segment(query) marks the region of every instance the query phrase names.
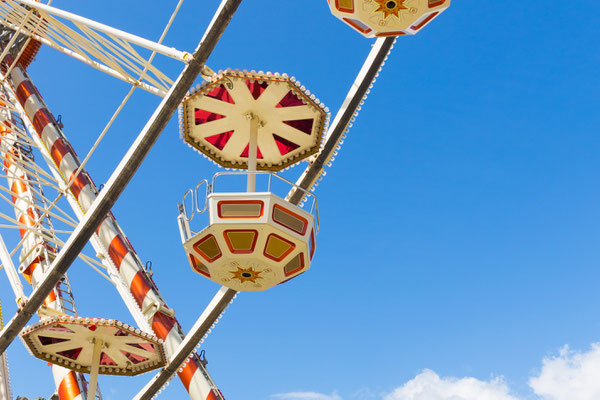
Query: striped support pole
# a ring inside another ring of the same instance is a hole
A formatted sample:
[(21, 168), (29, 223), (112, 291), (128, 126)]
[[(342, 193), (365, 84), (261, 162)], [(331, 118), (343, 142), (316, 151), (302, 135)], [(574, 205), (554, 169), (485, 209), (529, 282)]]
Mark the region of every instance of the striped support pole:
[[(26, 159), (18, 144), (16, 135), (11, 131), (12, 119), (4, 99), (0, 99), (0, 152), (4, 159), (3, 166), (6, 173), (17, 221), (24, 226), (19, 229), (21, 238), (25, 238), (22, 247), (22, 272), (27, 281), (35, 288), (43, 278), (44, 272), (51, 262), (50, 257), (55, 251), (44, 238), (26, 228), (33, 228), (40, 219), (40, 213), (34, 206), (37, 202), (31, 187), (31, 178), (22, 165), (30, 160)], [(74, 372), (57, 365), (52, 365), (52, 370), (55, 383), (60, 400), (83, 400), (84, 396), (80, 379)], [(64, 308), (57, 291), (55, 288), (44, 301), (45, 306), (64, 313)]]
[[(110, 212), (96, 231), (96, 238), (106, 250), (106, 258), (126, 283), (137, 305), (148, 319), (155, 334), (164, 341), (168, 355), (173, 353), (184, 337), (178, 323), (173, 317), (173, 313), (166, 305), (154, 283), (144, 272), (143, 264)], [(97, 197), (97, 189), (84, 168), (76, 177), (75, 173), (80, 165), (79, 159), (54, 119), (28, 75), (20, 66), (16, 66), (9, 75), (18, 100), (32, 124), (43, 145), (42, 151), (46, 151), (59, 171), (66, 185), (71, 183), (70, 192), (84, 214)], [(194, 357), (178, 374), (184, 386), (193, 400), (218, 400), (224, 398), (212, 383), (204, 366)]]

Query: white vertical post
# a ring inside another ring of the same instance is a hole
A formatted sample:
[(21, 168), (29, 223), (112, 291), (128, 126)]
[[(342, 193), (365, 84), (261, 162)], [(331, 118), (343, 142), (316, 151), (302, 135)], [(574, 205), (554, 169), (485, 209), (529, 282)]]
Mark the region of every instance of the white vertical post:
[[(251, 113), (247, 117), (249, 120), (250, 129), (249, 143), (248, 166), (248, 172), (256, 172), (257, 164), (257, 140), (259, 124), (259, 121), (257, 117)], [(255, 192), (256, 188), (256, 175), (248, 173), (247, 182), (247, 192)]]
[(9, 253), (4, 241), (0, 234), (0, 260), (5, 270), (12, 288), (17, 300), (17, 304), (19, 304), (26, 299), (24, 292), (23, 287)]
[(103, 345), (103, 341), (99, 338), (95, 338), (94, 343), (92, 359), (92, 364), (90, 374), (90, 378), (87, 397), (87, 400), (95, 400), (97, 388), (97, 384), (99, 369), (101, 350)]

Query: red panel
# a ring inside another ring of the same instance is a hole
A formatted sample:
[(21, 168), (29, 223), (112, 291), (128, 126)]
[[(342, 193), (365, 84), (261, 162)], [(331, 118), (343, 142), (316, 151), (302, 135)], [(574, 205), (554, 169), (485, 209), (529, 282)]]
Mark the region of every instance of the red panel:
[(235, 104), (232, 97), (231, 96), (225, 87), (221, 83), (221, 85), (215, 87), (204, 95), (211, 98), (212, 98), (232, 104)]
[(255, 100), (257, 100), (260, 96), (266, 89), (268, 86), (268, 82), (264, 81), (260, 84), (257, 80), (252, 81), (248, 79), (245, 82), (252, 95)]
[(310, 118), (311, 119), (292, 120), (288, 121), (284, 121), (282, 122), (288, 125), (309, 135), (312, 133), (313, 123), (314, 125), (314, 119)]
[(233, 134), (234, 130), (230, 131), (211, 136), (205, 138), (205, 141), (206, 140), (220, 150), (224, 150), (223, 149)]
[(138, 364), (144, 362), (148, 360), (148, 358), (142, 356), (136, 355), (126, 351), (122, 350), (119, 351), (130, 361), (134, 364)]
[(109, 366), (115, 366), (118, 364), (113, 360), (107, 355), (103, 352), (101, 354), (100, 365)]
[[(241, 154), (240, 157), (244, 158), (248, 158), (249, 152), (249, 143)], [(257, 145), (257, 158), (259, 159), (263, 159), (263, 156), (261, 152), (259, 147)]]
[(196, 108), (195, 109), (195, 125), (199, 125), (210, 122), (220, 119), (225, 118), (225, 116), (223, 115), (204, 110)]
[(37, 336), (38, 340), (40, 341), (41, 345), (45, 346), (62, 342), (69, 341), (72, 339), (61, 338), (42, 336)]
[(282, 137), (275, 134), (273, 134), (273, 137), (282, 156), (298, 148), (300, 146)]
[(422, 21), (419, 24), (411, 26), (411, 29), (416, 30), (416, 31), (420, 29), (426, 24), (439, 14), (439, 11), (433, 13), (428, 16)]
[(82, 350), (82, 348), (74, 348), (76, 349), (64, 350), (66, 351), (57, 352), (57, 354), (69, 359), (73, 360), (77, 360), (77, 359), (80, 354)]
[(285, 107), (289, 107), (300, 106), (304, 105), (304, 103), (299, 96), (295, 94), (291, 89), (276, 106), (276, 107), (280, 108)]

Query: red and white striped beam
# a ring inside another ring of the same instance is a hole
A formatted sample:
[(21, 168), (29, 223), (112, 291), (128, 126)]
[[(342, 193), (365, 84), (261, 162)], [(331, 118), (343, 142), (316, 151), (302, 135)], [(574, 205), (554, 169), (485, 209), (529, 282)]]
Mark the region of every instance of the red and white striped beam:
[[(18, 138), (11, 128), (13, 125), (10, 111), (7, 107), (6, 99), (0, 98), (0, 150), (3, 160), (3, 168), (6, 173), (9, 187), (12, 193), (12, 198), (16, 219), (23, 227), (19, 229), (20, 235), (24, 240), (22, 246), (22, 259), (24, 259), (22, 272), (27, 281), (35, 288), (43, 279), (44, 273), (52, 261), (47, 258), (55, 251), (49, 243), (42, 236), (35, 233), (35, 227), (40, 221), (41, 214), (35, 207), (37, 201), (33, 193), (32, 184), (34, 178), (21, 166), (29, 161), (24, 156), (18, 144)], [(85, 396), (82, 383), (79, 375), (72, 371), (57, 365), (52, 365), (52, 371), (59, 400), (83, 400)], [(54, 289), (45, 300), (44, 303), (47, 307), (61, 312), (65, 312), (58, 290)]]
[[(155, 285), (145, 274), (141, 260), (120, 228), (113, 215), (109, 214), (96, 231), (96, 237), (106, 250), (106, 258), (126, 283), (139, 308), (145, 311), (154, 333), (165, 342), (167, 353), (172, 353), (183, 340), (182, 330), (163, 300)], [(27, 74), (20, 66), (16, 66), (10, 73), (13, 89), (19, 102), (25, 111), (26, 116), (31, 122), (43, 145), (41, 150), (47, 152), (60, 173), (66, 185), (70, 184), (69, 190), (83, 213), (87, 211), (97, 196), (97, 189), (87, 172), (83, 168), (79, 174), (75, 174), (81, 164), (75, 152), (54, 119), (35, 86)], [(223, 398), (207, 378), (208, 374), (201, 362), (194, 360), (181, 369), (178, 375), (193, 400), (218, 400)]]

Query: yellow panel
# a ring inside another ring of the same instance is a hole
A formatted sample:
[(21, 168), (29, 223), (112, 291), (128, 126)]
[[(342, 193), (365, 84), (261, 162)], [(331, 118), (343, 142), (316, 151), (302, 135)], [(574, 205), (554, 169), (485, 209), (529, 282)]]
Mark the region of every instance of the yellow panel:
[(342, 11), (352, 12), (354, 9), (354, 0), (334, 0), (336, 3), (338, 9)]
[(208, 261), (211, 262), (215, 260), (221, 256), (221, 252), (215, 237), (213, 235), (209, 235), (196, 243), (193, 247)]
[(234, 253), (249, 253), (253, 251), (255, 243), (256, 243), (257, 231), (253, 230), (229, 230), (224, 232), (225, 238), (230, 249)]
[(290, 252), (294, 249), (295, 245), (293, 243), (286, 240), (276, 235), (271, 234), (268, 238), (265, 248), (264, 254), (268, 257), (277, 261), (281, 261)]

